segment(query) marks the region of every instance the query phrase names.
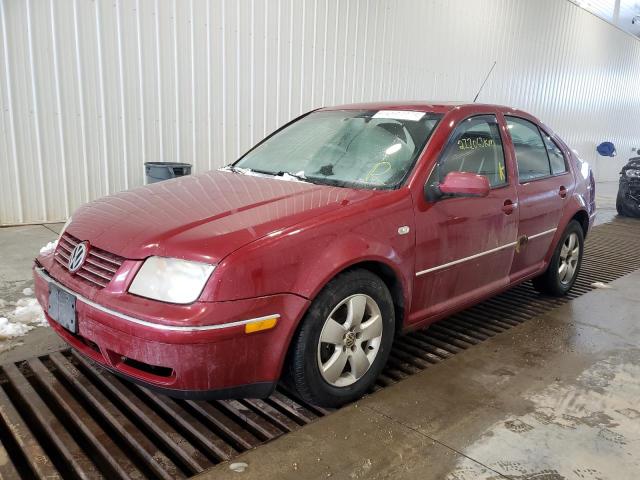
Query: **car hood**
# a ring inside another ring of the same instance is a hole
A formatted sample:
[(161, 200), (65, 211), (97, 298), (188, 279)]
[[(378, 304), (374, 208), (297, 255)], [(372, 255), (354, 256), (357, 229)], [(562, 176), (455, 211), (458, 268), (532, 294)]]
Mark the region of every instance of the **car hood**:
[(66, 232), (97, 247), (129, 259), (141, 259), (154, 255), (181, 258), (214, 263), (238, 248), (266, 235), (366, 199), (374, 195), (374, 191), (342, 188), (218, 171), (210, 172), (157, 183), (98, 199), (79, 208), (73, 215), (73, 220)]
[(633, 157), (628, 160), (627, 164), (622, 167), (621, 174), (625, 172), (628, 169), (635, 169), (640, 168), (640, 157)]

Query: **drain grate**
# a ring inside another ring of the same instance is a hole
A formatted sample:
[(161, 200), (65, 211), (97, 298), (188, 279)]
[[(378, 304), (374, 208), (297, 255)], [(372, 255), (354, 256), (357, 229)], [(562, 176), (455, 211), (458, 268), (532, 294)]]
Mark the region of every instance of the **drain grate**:
[[(266, 400), (189, 401), (172, 399), (124, 381), (106, 372), (72, 351), (65, 350), (52, 354), (0, 367), (0, 479), (51, 478), (162, 478), (167, 479), (186, 478), (259, 445), (299, 428), (331, 412), (304, 403), (281, 388)], [(426, 331), (415, 332), (396, 341), (387, 367), (372, 390), (379, 390), (538, 315), (542, 314), (591, 290), (593, 281), (608, 282), (640, 268), (640, 256), (620, 256), (618, 252), (633, 251), (640, 241), (640, 222), (617, 219), (611, 223), (594, 228), (586, 244), (585, 261), (578, 281), (567, 297), (558, 299), (541, 296), (527, 283), (435, 324)]]

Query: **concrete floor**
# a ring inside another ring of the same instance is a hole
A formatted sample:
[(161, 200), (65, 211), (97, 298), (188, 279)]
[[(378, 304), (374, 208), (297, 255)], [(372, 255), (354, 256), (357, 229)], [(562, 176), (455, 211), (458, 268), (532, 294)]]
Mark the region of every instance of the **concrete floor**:
[(617, 215), (615, 207), (617, 193), (618, 191), (618, 182), (601, 182), (596, 184), (596, 199), (597, 209), (596, 224), (605, 223), (609, 221)]
[(545, 480), (578, 479), (637, 480), (640, 476), (640, 302), (638, 295), (640, 275), (638, 271), (611, 284), (611, 289), (595, 290), (545, 315), (525, 323), (295, 432), (241, 456), (233, 461), (248, 464), (243, 474), (232, 471), (229, 464), (223, 464), (201, 475), (197, 479), (314, 479), (319, 478), (354, 479), (436, 479), (459, 480), (508, 478)]

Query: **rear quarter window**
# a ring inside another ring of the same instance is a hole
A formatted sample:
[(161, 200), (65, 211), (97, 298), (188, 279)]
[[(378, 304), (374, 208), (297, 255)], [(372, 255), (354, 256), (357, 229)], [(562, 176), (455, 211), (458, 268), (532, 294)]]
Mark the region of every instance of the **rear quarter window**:
[(567, 169), (565, 158), (563, 153), (556, 143), (552, 140), (550, 136), (543, 132), (543, 138), (549, 159), (551, 168), (551, 172), (555, 175), (565, 173)]
[(551, 168), (546, 146), (538, 128), (535, 124), (522, 118), (506, 116), (507, 129), (512, 139), (515, 151), (518, 170), (519, 181), (522, 183), (549, 176), (551, 175)]

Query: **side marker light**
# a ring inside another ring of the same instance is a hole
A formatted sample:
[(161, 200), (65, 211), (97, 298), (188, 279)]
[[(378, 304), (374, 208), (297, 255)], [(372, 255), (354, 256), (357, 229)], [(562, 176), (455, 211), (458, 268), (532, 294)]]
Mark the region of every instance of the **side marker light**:
[(249, 323), (245, 325), (245, 333), (248, 334), (271, 329), (275, 327), (277, 323), (278, 319), (277, 317), (273, 317)]

